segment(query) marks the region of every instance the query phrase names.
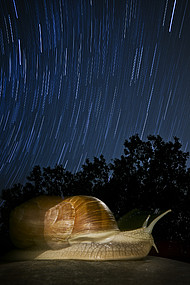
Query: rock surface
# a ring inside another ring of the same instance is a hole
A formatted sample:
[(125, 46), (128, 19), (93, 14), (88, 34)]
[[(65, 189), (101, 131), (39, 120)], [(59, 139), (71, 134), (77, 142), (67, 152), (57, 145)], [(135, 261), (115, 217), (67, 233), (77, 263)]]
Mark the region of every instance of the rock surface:
[(5, 263), (0, 262), (0, 284), (47, 284), (45, 285), (54, 284), (62, 284), (73, 285), (78, 284), (82, 285), (88, 284), (121, 285), (125, 284), (129, 285), (133, 284), (138, 285), (149, 284), (158, 285), (175, 285), (183, 285), (190, 284), (190, 264), (163, 258), (149, 256), (145, 259), (140, 261), (116, 261), (94, 262), (85, 261), (65, 260), (32, 261), (13, 262)]

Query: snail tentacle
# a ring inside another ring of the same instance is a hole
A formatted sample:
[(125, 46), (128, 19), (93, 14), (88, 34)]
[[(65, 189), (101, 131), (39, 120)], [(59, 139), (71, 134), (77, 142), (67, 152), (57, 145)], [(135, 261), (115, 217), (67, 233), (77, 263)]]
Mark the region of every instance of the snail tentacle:
[(145, 228), (145, 231), (150, 234), (152, 233), (153, 228), (158, 221), (164, 216), (168, 213), (172, 211), (171, 209), (170, 209), (166, 211), (157, 217), (151, 222), (149, 226)]

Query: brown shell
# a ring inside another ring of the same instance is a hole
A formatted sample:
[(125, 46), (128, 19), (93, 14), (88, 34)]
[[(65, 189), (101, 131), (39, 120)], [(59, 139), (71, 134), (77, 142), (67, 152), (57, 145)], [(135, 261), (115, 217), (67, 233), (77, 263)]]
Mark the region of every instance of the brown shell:
[(17, 247), (21, 248), (32, 247), (37, 245), (41, 247), (45, 244), (44, 239), (44, 221), (47, 210), (51, 208), (60, 203), (64, 199), (57, 197), (39, 196), (28, 201), (15, 208), (11, 213), (10, 218), (10, 236), (12, 241)]
[(75, 196), (67, 198), (63, 200), (61, 197), (49, 196), (39, 196), (24, 203), (14, 209), (11, 214), (10, 219), (10, 235), (13, 242), (18, 248), (37, 247), (44, 248), (42, 247), (61, 248), (68, 244), (68, 241), (72, 236), (93, 233), (111, 231), (118, 231), (117, 224), (113, 215), (107, 206), (103, 202), (96, 198), (88, 196)]
[(98, 232), (105, 231), (118, 230), (117, 224), (113, 215), (109, 208), (100, 200), (94, 197), (88, 196), (74, 196), (66, 199), (63, 201), (71, 203), (75, 210), (75, 220), (73, 229), (72, 234), (86, 233), (93, 232)]

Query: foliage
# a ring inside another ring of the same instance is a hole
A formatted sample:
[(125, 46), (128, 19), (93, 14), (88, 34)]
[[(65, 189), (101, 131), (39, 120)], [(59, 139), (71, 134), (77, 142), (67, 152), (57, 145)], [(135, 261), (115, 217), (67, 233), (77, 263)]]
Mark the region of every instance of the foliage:
[(111, 209), (117, 219), (130, 211), (137, 211), (157, 214), (162, 211), (171, 208), (173, 212), (170, 217), (164, 218), (160, 226), (156, 227), (157, 231), (156, 235), (161, 239), (169, 239), (185, 241), (189, 241), (190, 235), (188, 228), (190, 221), (190, 211), (189, 207), (190, 197), (190, 171), (186, 165), (189, 153), (181, 151), (181, 145), (178, 138), (174, 137), (174, 142), (166, 142), (159, 136), (148, 136), (147, 141), (142, 141), (138, 135), (134, 135), (124, 142), (124, 154), (119, 158), (114, 159), (109, 165), (102, 154), (99, 158), (94, 157), (92, 163), (88, 158), (80, 171), (74, 174), (64, 169), (62, 165), (57, 165), (53, 168), (49, 167), (41, 169), (40, 166), (35, 166), (28, 177), (28, 181), (25, 185), (17, 184), (11, 188), (3, 190), (1, 198), (4, 202), (0, 209), (0, 221), (1, 225), (0, 232), (8, 234), (8, 223), (10, 211), (19, 204), (33, 197), (40, 195), (58, 195), (62, 196), (81, 195), (92, 195), (97, 197), (104, 201)]
[(132, 230), (142, 227), (143, 224), (148, 216), (147, 212), (143, 212), (137, 209), (133, 209), (125, 214), (124, 216), (120, 217), (118, 221), (117, 220), (118, 226), (121, 231)]

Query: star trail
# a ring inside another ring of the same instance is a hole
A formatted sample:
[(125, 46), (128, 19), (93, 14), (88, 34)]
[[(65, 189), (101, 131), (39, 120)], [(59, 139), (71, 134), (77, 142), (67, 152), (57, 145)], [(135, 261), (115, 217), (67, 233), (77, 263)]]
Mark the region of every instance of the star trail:
[(23, 183), (35, 164), (44, 167), (60, 164), (72, 172), (78, 172), (86, 159), (103, 154), (108, 162), (122, 154), (124, 140), (137, 133), (144, 141), (149, 134), (161, 135), (165, 140), (173, 140), (173, 136), (179, 137), (185, 151), (189, 151), (190, 127), (190, 24), (190, 1), (186, 0), (88, 0), (0, 0), (0, 175), (1, 189), (9, 187), (18, 182)]

